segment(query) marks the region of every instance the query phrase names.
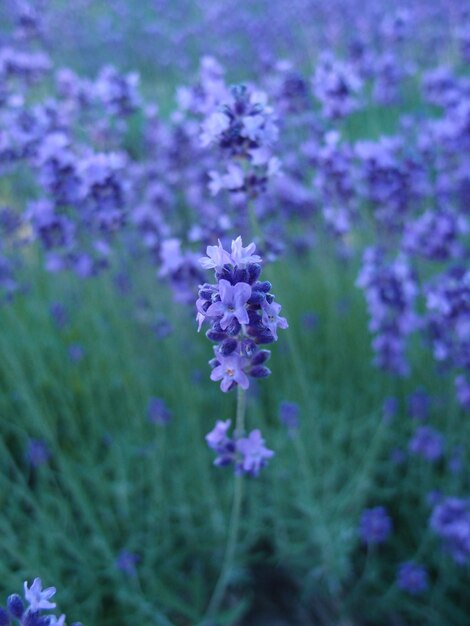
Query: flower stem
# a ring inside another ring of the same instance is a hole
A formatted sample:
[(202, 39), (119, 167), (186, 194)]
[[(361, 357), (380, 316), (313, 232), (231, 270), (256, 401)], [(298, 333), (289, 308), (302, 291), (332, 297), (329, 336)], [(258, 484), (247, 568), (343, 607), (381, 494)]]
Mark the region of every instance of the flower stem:
[[(218, 611), (224, 595), (232, 568), (236, 550), (239, 532), (241, 513), (241, 507), (243, 495), (243, 477), (241, 473), (236, 473), (234, 479), (234, 487), (232, 507), (228, 530), (226, 546), (221, 571), (208, 606), (207, 615), (210, 617)], [(244, 432), (244, 427), (246, 403), (246, 398), (244, 390), (239, 386), (237, 388), (237, 400), (236, 423), (235, 434), (237, 438), (242, 436)]]

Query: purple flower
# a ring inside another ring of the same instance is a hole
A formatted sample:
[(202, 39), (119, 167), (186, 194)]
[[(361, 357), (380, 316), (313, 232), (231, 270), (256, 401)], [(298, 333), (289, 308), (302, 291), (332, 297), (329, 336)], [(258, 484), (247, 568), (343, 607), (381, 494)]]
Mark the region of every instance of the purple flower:
[(240, 324), (249, 324), (249, 319), (246, 305), (251, 295), (251, 286), (243, 282), (238, 283), (233, 286), (226, 280), (222, 279), (219, 282), (219, 287), (220, 301), (214, 303), (210, 305), (206, 312), (207, 317), (218, 317), (222, 316), (219, 322), (222, 329), (225, 331), (233, 319), (237, 319)]
[(455, 384), (457, 396), (458, 401), (464, 409), (470, 410), (470, 382), (462, 374), (455, 379)]
[(148, 401), (147, 412), (148, 418), (151, 423), (164, 426), (169, 423), (171, 419), (171, 413), (163, 399), (153, 397)]
[(370, 509), (365, 509), (362, 514), (359, 526), (359, 534), (364, 543), (371, 545), (379, 544), (385, 542), (388, 538), (391, 532), (392, 528), (391, 520), (384, 506), (378, 506)]
[(300, 408), (298, 404), (294, 402), (283, 401), (280, 405), (279, 410), (279, 418), (282, 424), (290, 430), (296, 430), (299, 426), (299, 422)]
[(236, 450), (242, 457), (239, 465), (239, 469), (244, 472), (253, 476), (257, 476), (262, 468), (267, 464), (267, 460), (273, 456), (274, 452), (265, 447), (265, 442), (259, 429), (251, 431), (248, 437), (239, 439), (236, 443)]
[(48, 601), (50, 598), (56, 594), (56, 587), (50, 587), (43, 590), (42, 587), (42, 583), (40, 578), (35, 578), (29, 589), (27, 581), (24, 582), (24, 595), (27, 602), (29, 602), (31, 611), (37, 611), (43, 609), (52, 609), (56, 607), (56, 603)]
[(214, 268), (214, 269), (218, 270), (222, 269), (225, 264), (230, 264), (232, 261), (230, 254), (226, 251), (224, 249), (219, 239), (218, 246), (208, 246), (206, 250), (207, 257), (203, 257), (198, 261), (205, 270)]
[(265, 326), (269, 329), (275, 340), (279, 339), (278, 338), (277, 333), (277, 328), (286, 329), (288, 328), (288, 323), (285, 317), (282, 317), (278, 315), (281, 309), (281, 305), (275, 302), (269, 303), (265, 300), (262, 304), (262, 320)]
[(122, 572), (130, 576), (135, 576), (137, 572), (136, 571), (136, 566), (140, 560), (140, 557), (136, 554), (125, 549), (122, 549), (119, 553), (116, 559), (116, 567)]
[(210, 376), (211, 380), (216, 381), (222, 380), (220, 386), (222, 391), (228, 392), (236, 382), (245, 391), (249, 386), (249, 380), (243, 369), (246, 360), (238, 355), (233, 356), (223, 357), (218, 357), (220, 364), (213, 369)]
[(49, 449), (46, 443), (39, 439), (29, 439), (27, 444), (26, 451), (26, 458), (32, 467), (36, 468), (47, 463), (49, 461), (51, 454)]
[(382, 409), (383, 413), (383, 417), (386, 422), (390, 422), (396, 414), (398, 409), (398, 399), (393, 396), (389, 396), (385, 398)]
[(415, 419), (424, 421), (427, 417), (429, 413), (430, 403), (430, 397), (424, 390), (418, 389), (413, 393), (408, 396), (408, 401), (407, 405), (410, 416)]
[(430, 519), (430, 526), (441, 538), (456, 563), (463, 565), (469, 562), (470, 558), (470, 506), (468, 501), (453, 497), (446, 497), (448, 498), (438, 500), (433, 509)]
[(247, 265), (251, 263), (260, 263), (262, 258), (258, 255), (254, 254), (256, 248), (256, 244), (252, 243), (245, 247), (243, 245), (241, 235), (232, 241), (231, 252), (231, 256), (233, 264), (243, 269)]
[(76, 363), (80, 362), (83, 358), (85, 354), (83, 347), (79, 344), (73, 344), (69, 346), (68, 352), (69, 358), (72, 363)]
[(418, 595), (424, 592), (428, 589), (428, 571), (422, 566), (411, 561), (400, 564), (397, 575), (397, 586), (401, 589), (412, 595)]
[(409, 444), (409, 449), (411, 453), (421, 456), (427, 460), (433, 462), (437, 461), (443, 455), (444, 439), (442, 434), (433, 428), (428, 426), (422, 426), (417, 429)]
[(226, 443), (227, 439), (228, 439), (227, 434), (231, 426), (231, 420), (229, 419), (225, 421), (218, 420), (215, 427), (211, 432), (207, 434), (205, 438), (208, 445), (211, 449), (217, 450)]

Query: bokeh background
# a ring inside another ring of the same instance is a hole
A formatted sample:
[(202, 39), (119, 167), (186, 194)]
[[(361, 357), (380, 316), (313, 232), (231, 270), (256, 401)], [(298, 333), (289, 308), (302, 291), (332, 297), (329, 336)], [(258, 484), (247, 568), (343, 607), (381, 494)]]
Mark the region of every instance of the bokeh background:
[[(275, 456), (257, 478), (247, 478), (236, 563), (217, 624), (298, 626), (466, 626), (469, 612), (470, 510), (469, 500), (470, 318), (469, 227), (470, 197), (470, 13), (458, 0), (406, 2), (401, 6), (378, 0), (292, 0), (288, 2), (213, 0), (91, 0), (28, 2), (1, 0), (0, 17), (0, 590), (5, 597), (36, 576), (58, 588), (58, 601), (70, 620), (89, 626), (210, 624), (203, 621), (224, 551), (233, 490), (232, 469), (215, 467), (204, 437), (217, 421), (235, 418), (235, 393), (224, 394), (209, 378), (212, 344), (196, 328), (194, 304), (199, 284), (210, 279), (197, 263), (207, 246), (239, 236), (256, 243), (289, 327), (272, 348), (269, 379), (251, 382), (247, 400), (248, 428), (260, 428)], [(280, 137), (265, 147), (281, 166), (278, 176), (249, 156), (240, 175), (239, 160), (215, 141), (201, 144), (201, 128), (232, 97), (229, 86), (241, 83), (267, 95), (261, 113), (274, 122)]]

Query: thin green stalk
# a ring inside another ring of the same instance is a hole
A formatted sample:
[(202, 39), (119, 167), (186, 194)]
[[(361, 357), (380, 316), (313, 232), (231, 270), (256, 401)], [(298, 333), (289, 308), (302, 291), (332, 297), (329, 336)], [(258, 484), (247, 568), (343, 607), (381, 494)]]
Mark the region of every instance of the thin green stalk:
[[(220, 607), (227, 585), (230, 573), (232, 569), (236, 550), (239, 532), (241, 513), (241, 507), (243, 495), (243, 477), (241, 473), (235, 475), (233, 500), (226, 545), (222, 568), (207, 610), (207, 614), (209, 617), (215, 614)], [(238, 437), (242, 436), (244, 432), (244, 427), (246, 403), (246, 398), (244, 390), (239, 385), (237, 388), (237, 403), (235, 435)]]

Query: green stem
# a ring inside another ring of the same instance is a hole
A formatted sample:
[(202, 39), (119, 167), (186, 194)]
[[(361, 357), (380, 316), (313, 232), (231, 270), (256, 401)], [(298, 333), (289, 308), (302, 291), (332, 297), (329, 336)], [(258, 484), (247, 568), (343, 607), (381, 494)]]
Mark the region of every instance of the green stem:
[[(226, 545), (222, 568), (209, 604), (207, 611), (207, 615), (211, 617), (218, 611), (224, 595), (232, 568), (236, 550), (239, 532), (241, 513), (241, 507), (243, 495), (243, 478), (241, 473), (235, 475), (233, 500)], [(241, 437), (244, 432), (244, 427), (246, 403), (246, 398), (244, 390), (239, 385), (237, 388), (237, 404), (235, 433), (236, 437)]]

